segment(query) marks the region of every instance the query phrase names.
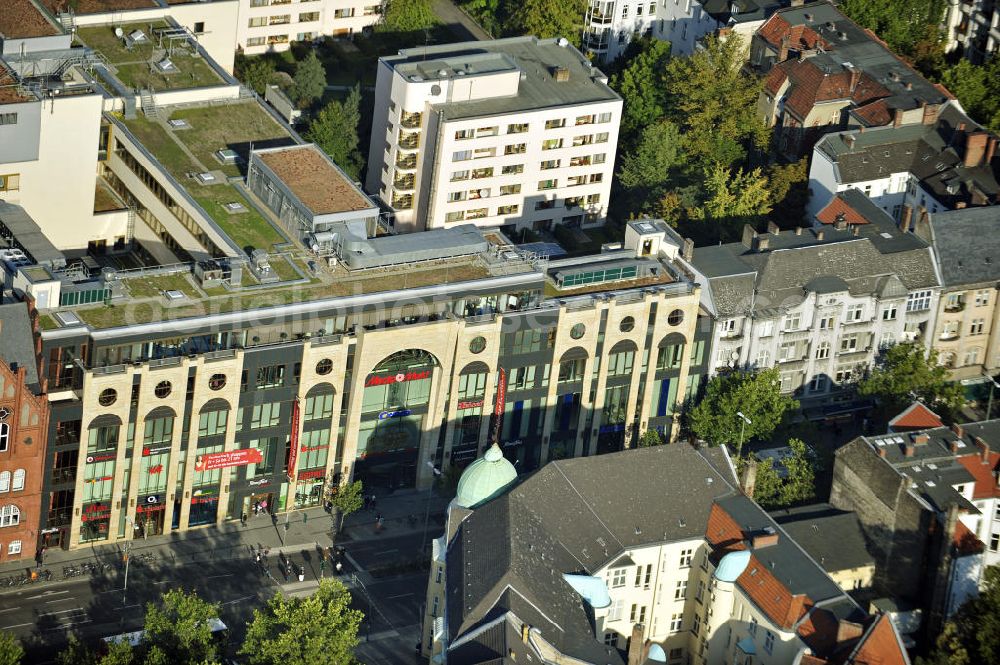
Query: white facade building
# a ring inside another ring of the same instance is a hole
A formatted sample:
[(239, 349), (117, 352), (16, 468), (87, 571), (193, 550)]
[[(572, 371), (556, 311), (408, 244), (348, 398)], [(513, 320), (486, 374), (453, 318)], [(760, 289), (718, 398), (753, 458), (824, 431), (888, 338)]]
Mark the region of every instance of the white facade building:
[(500, 40), (409, 49), (379, 62), (366, 188), (394, 212), (398, 230), (413, 231), (469, 223), (485, 227), (505, 226), (544, 229), (557, 225), (584, 226), (601, 224), (606, 214), (615, 160), (622, 100), (607, 84), (607, 77), (564, 40), (522, 37)]
[(292, 41), (312, 41), (323, 36), (349, 37), (375, 25), (381, 18), (383, 2), (376, 0), (239, 0), (237, 43), (248, 55), (287, 50)]
[(1000, 48), (1000, 8), (992, 0), (964, 0), (960, 2), (950, 2), (946, 4), (944, 21), (945, 35), (945, 51), (950, 52), (961, 49), (964, 56), (976, 63), (980, 63), (994, 56)]

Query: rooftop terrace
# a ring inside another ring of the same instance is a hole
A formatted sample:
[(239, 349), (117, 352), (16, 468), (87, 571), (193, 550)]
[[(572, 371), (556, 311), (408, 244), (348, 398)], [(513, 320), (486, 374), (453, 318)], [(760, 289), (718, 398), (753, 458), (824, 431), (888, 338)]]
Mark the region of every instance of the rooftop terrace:
[(32, 4), (31, 0), (3, 0), (0, 7), (0, 35), (10, 39), (15, 39), (50, 36), (60, 34), (60, 30), (54, 25)]
[(159, 6), (155, 0), (74, 0), (38, 0), (43, 6), (55, 15), (71, 11), (78, 15), (100, 13), (114, 11), (149, 8)]
[[(239, 247), (268, 249), (286, 240), (244, 197), (240, 190), (230, 182), (201, 185), (191, 174), (221, 170), (227, 177), (240, 178), (251, 143), (255, 146), (293, 143), (294, 139), (255, 102), (246, 102), (177, 110), (155, 121), (144, 117), (123, 121), (129, 130), (203, 208), (219, 226)], [(240, 156), (243, 163), (224, 165), (213, 154), (220, 149), (232, 149)], [(230, 214), (223, 206), (233, 202), (241, 202), (248, 210), (238, 214)], [(173, 129), (167, 120), (185, 119), (189, 127), (182, 129)]]
[(349, 211), (365, 210), (372, 207), (372, 203), (359, 194), (355, 186), (319, 152), (318, 148), (312, 145), (305, 145), (259, 153), (259, 157), (308, 209), (316, 215)]
[[(218, 85), (226, 82), (198, 53), (192, 44), (186, 40), (166, 38), (164, 31), (176, 30), (164, 20), (101, 26), (82, 27), (77, 30), (77, 39), (100, 54), (112, 65), (114, 74), (127, 88), (160, 91)], [(136, 40), (118, 37), (115, 30), (120, 28), (126, 37), (138, 30), (142, 32), (144, 38)], [(167, 60), (174, 66), (166, 71), (157, 64)]]

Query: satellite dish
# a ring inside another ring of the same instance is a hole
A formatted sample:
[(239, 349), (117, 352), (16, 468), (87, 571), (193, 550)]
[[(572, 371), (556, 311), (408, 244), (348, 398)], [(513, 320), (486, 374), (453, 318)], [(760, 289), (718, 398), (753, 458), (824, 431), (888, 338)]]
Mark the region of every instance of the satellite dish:
[(441, 88), (439, 85), (435, 84), (431, 86), (431, 95), (435, 96), (441, 94)]
[(122, 39), (124, 38), (124, 32), (121, 27), (116, 27), (114, 31), (114, 35), (115, 34), (117, 38)]
[(739, 354), (737, 351), (733, 351), (732, 353), (731, 351), (730, 358), (735, 361), (739, 359)]
[(485, 198), (489, 196), (489, 190), (487, 189), (480, 189), (479, 191), (479, 195), (481, 198)]

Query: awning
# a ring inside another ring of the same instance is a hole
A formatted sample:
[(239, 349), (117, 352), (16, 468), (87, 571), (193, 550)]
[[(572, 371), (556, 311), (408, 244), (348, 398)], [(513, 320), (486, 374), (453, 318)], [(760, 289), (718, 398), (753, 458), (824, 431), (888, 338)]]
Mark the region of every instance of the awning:
[(737, 647), (744, 653), (748, 655), (755, 655), (756, 651), (754, 642), (751, 637), (747, 636), (741, 640), (737, 643)]

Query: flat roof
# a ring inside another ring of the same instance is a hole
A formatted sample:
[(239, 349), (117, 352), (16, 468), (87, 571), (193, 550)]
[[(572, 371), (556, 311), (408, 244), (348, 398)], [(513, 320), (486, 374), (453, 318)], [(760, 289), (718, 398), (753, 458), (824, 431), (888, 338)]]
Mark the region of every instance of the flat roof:
[[(461, 102), (448, 102), (434, 105), (448, 119), (456, 119), (517, 113), (540, 109), (608, 101), (620, 101), (620, 96), (604, 82), (605, 75), (572, 45), (561, 46), (557, 39), (543, 39), (527, 36), (488, 41), (428, 46), (401, 50), (398, 55), (381, 59), (404, 75), (417, 73), (427, 80), (520, 69), (521, 77), (516, 95)], [(565, 68), (570, 73), (566, 81), (556, 81), (553, 73), (556, 68)], [(446, 71), (444, 77), (436, 73)]]
[(0, 35), (9, 39), (13, 39), (50, 36), (60, 34), (60, 30), (48, 20), (30, 0), (3, 0), (3, 6), (0, 12)]
[[(75, 5), (71, 10), (78, 15), (100, 13), (114, 11), (160, 7), (156, 0), (76, 0)], [(51, 12), (56, 15), (70, 10), (70, 0), (38, 0), (42, 5)]]
[(0, 200), (0, 225), (7, 228), (15, 240), (32, 259), (38, 264), (59, 267), (65, 265), (65, 255), (55, 247), (51, 241), (47, 238), (38, 225), (22, 207)]
[(374, 204), (363, 195), (354, 183), (313, 144), (257, 151), (253, 153), (273, 172), (310, 211), (318, 215), (376, 208)]

